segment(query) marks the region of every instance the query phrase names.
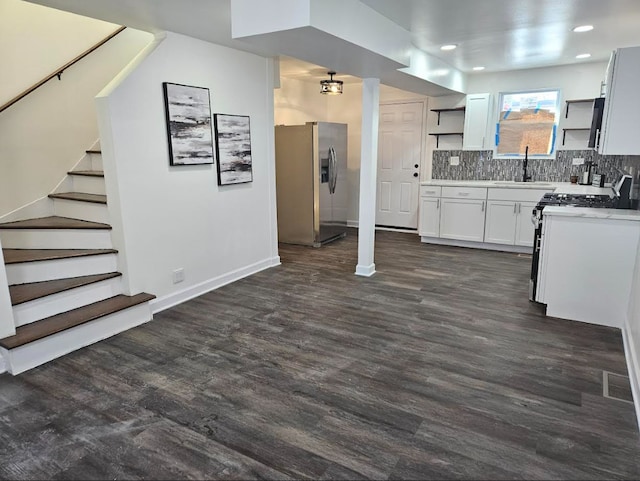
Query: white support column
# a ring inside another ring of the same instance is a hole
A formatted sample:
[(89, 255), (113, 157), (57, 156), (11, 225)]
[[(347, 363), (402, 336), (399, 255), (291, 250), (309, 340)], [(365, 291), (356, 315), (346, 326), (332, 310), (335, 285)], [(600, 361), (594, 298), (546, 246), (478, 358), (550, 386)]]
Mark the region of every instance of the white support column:
[(355, 274), (361, 276), (370, 277), (375, 273), (374, 252), (376, 204), (376, 185), (379, 118), (379, 79), (367, 78), (363, 80), (362, 93), (362, 121), (361, 144), (360, 179), (359, 214), (358, 261)]

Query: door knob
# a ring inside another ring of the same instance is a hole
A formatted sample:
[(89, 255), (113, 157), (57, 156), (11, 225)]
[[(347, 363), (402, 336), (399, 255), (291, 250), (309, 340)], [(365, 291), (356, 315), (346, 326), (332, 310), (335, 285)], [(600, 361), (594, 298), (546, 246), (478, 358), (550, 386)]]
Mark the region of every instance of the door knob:
[(414, 177), (418, 177), (419, 174), (418, 173), (414, 173), (413, 175)]
[(419, 168), (419, 164), (415, 164), (414, 166), (415, 168)]

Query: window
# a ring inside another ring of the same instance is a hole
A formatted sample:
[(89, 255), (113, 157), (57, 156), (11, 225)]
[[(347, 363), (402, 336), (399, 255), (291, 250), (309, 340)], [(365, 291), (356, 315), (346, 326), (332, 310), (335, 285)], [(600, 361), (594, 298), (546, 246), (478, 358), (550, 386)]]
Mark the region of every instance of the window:
[(525, 147), (529, 146), (529, 155), (549, 155), (553, 153), (559, 112), (559, 102), (560, 94), (559, 90), (543, 90), (539, 91), (509, 92), (500, 93), (499, 107), (500, 111), (496, 134), (496, 155), (501, 156), (525, 155)]

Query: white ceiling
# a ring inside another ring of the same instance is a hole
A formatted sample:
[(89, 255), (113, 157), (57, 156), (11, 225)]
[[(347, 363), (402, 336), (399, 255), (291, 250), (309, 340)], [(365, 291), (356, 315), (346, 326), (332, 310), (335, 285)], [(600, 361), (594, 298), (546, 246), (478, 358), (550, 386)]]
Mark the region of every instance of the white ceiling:
[[(580, 62), (607, 60), (614, 48), (640, 45), (640, 0), (361, 0), (362, 2), (411, 32), (414, 44), (419, 48), (445, 61), (464, 72), (470, 72), (474, 66), (485, 66), (487, 71), (501, 71), (569, 64)], [(589, 24), (595, 27), (591, 32), (573, 33), (574, 26)], [(445, 44), (458, 44), (457, 50), (443, 53), (439, 47)], [(577, 60), (575, 56), (582, 53), (591, 53), (592, 57), (587, 60)]]
[[(614, 48), (640, 44), (640, 0), (361, 0), (362, 2), (411, 32), (412, 39), (416, 46), (465, 72), (471, 72), (472, 67), (480, 65), (486, 67), (486, 71), (500, 71), (606, 60)], [(256, 53), (268, 55), (260, 46), (232, 39), (230, 24), (230, 0), (29, 0), (36, 3), (152, 32), (166, 30)], [(332, 66), (320, 67), (308, 64), (292, 62), (289, 66), (285, 59), (280, 73), (316, 81)], [(594, 25), (594, 31), (580, 34), (570, 31), (574, 26), (587, 23)], [(438, 48), (445, 43), (455, 43), (459, 47), (451, 52), (443, 52)], [(592, 53), (589, 60), (577, 60), (574, 56), (580, 53)]]

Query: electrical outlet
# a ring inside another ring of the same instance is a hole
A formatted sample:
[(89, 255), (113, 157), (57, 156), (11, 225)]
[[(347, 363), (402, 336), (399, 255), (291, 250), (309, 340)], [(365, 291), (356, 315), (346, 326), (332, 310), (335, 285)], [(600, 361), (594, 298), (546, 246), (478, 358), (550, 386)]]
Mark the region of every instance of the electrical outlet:
[(460, 160), (459, 156), (451, 156), (450, 159), (450, 165), (454, 166), (458, 166), (460, 162)]
[(185, 277), (184, 268), (178, 268), (180, 269), (175, 269), (172, 274), (173, 285), (184, 281)]
[(573, 158), (572, 163), (572, 165), (576, 166), (577, 165), (583, 165), (584, 163), (584, 158)]

